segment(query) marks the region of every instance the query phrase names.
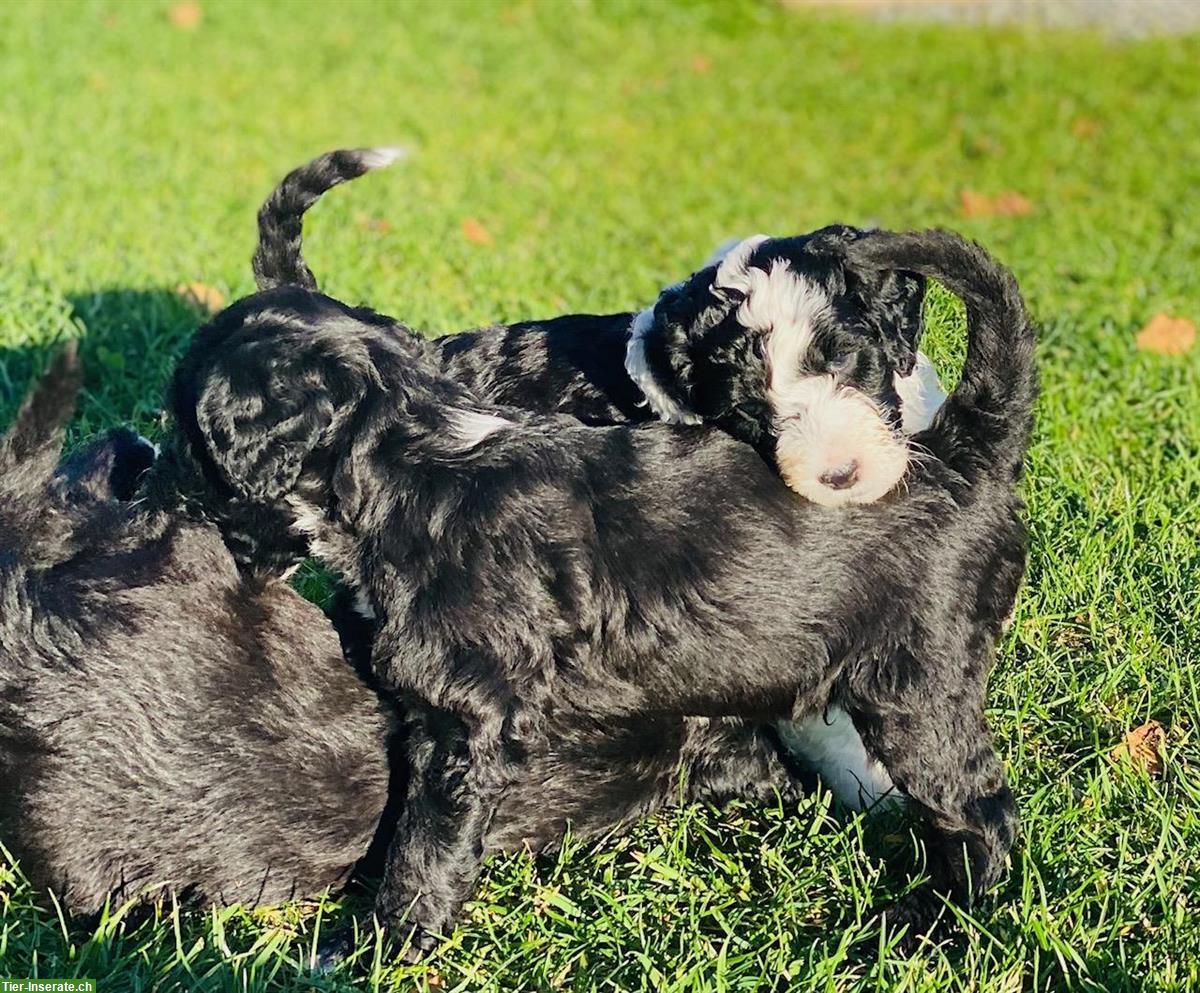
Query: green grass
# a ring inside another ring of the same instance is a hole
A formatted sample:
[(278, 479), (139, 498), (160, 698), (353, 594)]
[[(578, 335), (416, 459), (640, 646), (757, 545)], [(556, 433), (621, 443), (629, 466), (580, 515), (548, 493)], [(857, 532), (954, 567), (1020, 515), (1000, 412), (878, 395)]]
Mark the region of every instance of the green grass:
[[(390, 311), (434, 332), (526, 316), (638, 307), (732, 233), (801, 231), (836, 220), (894, 226), (948, 224), (982, 240), (1014, 267), (1043, 326), (1043, 395), (1027, 485), (1033, 543), (1027, 586), (990, 686), (990, 714), (1025, 820), (1009, 879), (954, 939), (905, 961), (892, 954), (870, 919), (907, 881), (883, 871), (879, 853), (911, 845), (904, 827), (833, 817), (823, 796), (792, 809), (685, 810), (588, 850), (494, 861), (460, 930), (424, 967), (397, 968), (366, 934), (358, 969), (313, 979), (302, 964), (318, 929), (345, 918), (338, 906), (176, 913), (169, 906), (141, 924), (115, 911), (95, 930), (66, 925), (13, 874), (0, 868), (0, 975), (96, 976), (103, 990), (461, 989), (468, 990), (1187, 990), (1200, 988), (1200, 352), (1174, 359), (1138, 354), (1132, 334), (1159, 309), (1200, 321), (1200, 38), (1115, 45), (1089, 35), (997, 33), (824, 18), (767, 4), (545, 3), (315, 6), (205, 3), (197, 31), (173, 29), (162, 4), (0, 5), (0, 416), (7, 418), (55, 339), (83, 335), (89, 386), (75, 435), (129, 420), (153, 432), (166, 372), (195, 320), (172, 288), (199, 279), (231, 296), (249, 291), (254, 209), (285, 170), (332, 146), (404, 142), (412, 161), (329, 196), (308, 225), (309, 260), (328, 291)], [(1170, 729), (1166, 774), (1154, 780), (1106, 757), (1126, 730), (1154, 717)], [(1028, 218), (961, 219), (961, 190), (1023, 192), (1036, 207)], [(932, 304), (931, 350), (945, 364), (962, 348), (955, 310), (943, 296)], [(489, 247), (463, 237), (463, 220), (476, 218), (495, 238)]]

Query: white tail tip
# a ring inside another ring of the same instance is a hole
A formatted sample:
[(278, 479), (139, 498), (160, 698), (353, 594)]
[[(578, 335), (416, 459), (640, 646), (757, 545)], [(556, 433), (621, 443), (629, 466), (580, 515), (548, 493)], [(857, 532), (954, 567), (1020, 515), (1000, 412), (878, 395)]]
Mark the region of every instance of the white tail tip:
[(407, 157), (408, 151), (402, 146), (389, 146), (362, 150), (361, 161), (369, 169), (383, 168)]

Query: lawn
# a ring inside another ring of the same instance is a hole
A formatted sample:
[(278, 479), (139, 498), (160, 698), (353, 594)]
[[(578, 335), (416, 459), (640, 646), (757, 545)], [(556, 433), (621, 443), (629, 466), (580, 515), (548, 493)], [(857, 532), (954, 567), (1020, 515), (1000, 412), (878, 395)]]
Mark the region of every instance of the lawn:
[[(107, 990), (461, 989), (466, 990), (1200, 990), (1200, 348), (1172, 358), (1137, 351), (1134, 333), (1156, 313), (1200, 319), (1200, 37), (1115, 44), (1096, 36), (883, 25), (764, 3), (459, 3), (424, 5), (211, 3), (174, 10), (162, 3), (2, 4), (0, 16), (0, 416), (6, 421), (53, 341), (82, 335), (88, 389), (74, 437), (127, 420), (154, 434), (167, 370), (197, 317), (175, 288), (196, 281), (230, 299), (250, 289), (255, 208), (285, 170), (330, 147), (403, 142), (411, 160), (329, 196), (307, 225), (308, 258), (326, 290), (400, 315), (432, 333), (527, 316), (634, 308), (689, 271), (730, 234), (800, 232), (835, 220), (898, 227), (947, 224), (981, 240), (1014, 268), (1042, 325), (1043, 395), (1026, 485), (1033, 542), (1027, 584), (992, 678), (988, 709), (1023, 815), (1023, 836), (1005, 884), (944, 943), (904, 960), (883, 941), (871, 915), (909, 883), (882, 868), (880, 853), (912, 845), (905, 825), (843, 818), (822, 795), (793, 808), (687, 809), (585, 850), (493, 861), (461, 930), (422, 967), (398, 967), (365, 932), (358, 964), (315, 978), (304, 966), (318, 930), (345, 920), (346, 905), (161, 912), (139, 923), (115, 911), (95, 929), (66, 923), (0, 861), (0, 976), (91, 976)], [(1153, 718), (1168, 728), (1164, 771), (1156, 777), (1108, 756), (1127, 731)], [(931, 304), (928, 347), (947, 370), (962, 347), (959, 314), (944, 295)], [(963, 193), (1021, 195), (1014, 215), (963, 212)]]

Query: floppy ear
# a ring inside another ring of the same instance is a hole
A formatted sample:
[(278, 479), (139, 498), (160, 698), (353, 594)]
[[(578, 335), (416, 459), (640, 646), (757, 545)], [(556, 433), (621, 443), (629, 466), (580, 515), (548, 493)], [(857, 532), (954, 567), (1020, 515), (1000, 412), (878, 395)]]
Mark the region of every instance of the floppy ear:
[(240, 495), (256, 500), (275, 500), (293, 491), (308, 456), (328, 442), (351, 413), (366, 389), (363, 380), (331, 354), (288, 355), (286, 342), (256, 340), (243, 343), (211, 368), (199, 389), (195, 404), (195, 419), (207, 452), (226, 482)]
[(111, 500), (126, 501), (132, 499), (142, 475), (151, 467), (157, 455), (156, 449), (151, 443), (128, 428), (114, 428), (90, 442), (59, 466), (55, 474), (55, 489), (66, 500)]
[(56, 467), (62, 448), (65, 426), (74, 412), (82, 379), (81, 367), (75, 343), (71, 341), (58, 355), (49, 369), (25, 399), (13, 424), (0, 440), (0, 477), (6, 495), (32, 497), (48, 483)]
[(858, 301), (869, 320), (881, 335), (885, 352), (900, 376), (910, 375), (915, 365), (918, 346), (923, 330), (923, 305), (927, 281), (922, 275), (900, 270), (862, 270), (847, 266), (847, 289)]

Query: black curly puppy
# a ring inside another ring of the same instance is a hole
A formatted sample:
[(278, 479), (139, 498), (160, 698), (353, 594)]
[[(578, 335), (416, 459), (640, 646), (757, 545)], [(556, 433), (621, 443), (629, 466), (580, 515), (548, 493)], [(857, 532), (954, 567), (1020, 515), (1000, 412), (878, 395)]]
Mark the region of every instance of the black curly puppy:
[[(0, 837), (33, 884), (53, 890), (68, 911), (87, 914), (102, 910), (107, 899), (155, 898), (166, 892), (198, 903), (274, 903), (339, 886), (366, 851), (378, 824), (387, 792), (386, 721), (375, 694), (364, 687), (343, 659), (332, 628), (319, 611), (278, 579), (244, 579), (214, 526), (190, 512), (184, 495), (190, 487), (169, 460), (152, 466), (154, 449), (129, 431), (112, 431), (59, 464), (64, 425), (72, 413), (79, 382), (78, 360), (69, 349), (30, 395), (0, 445)], [(141, 479), (137, 501), (125, 502)]]
[[(730, 244), (691, 278), (664, 291), (653, 307), (639, 314), (574, 315), (465, 332), (436, 340), (444, 372), (487, 399), (538, 413), (563, 413), (589, 424), (638, 423), (658, 417), (672, 423), (710, 423), (753, 445), (798, 490), (817, 503), (871, 502), (893, 487), (918, 453), (907, 438), (926, 427), (945, 398), (931, 362), (918, 351), (924, 278), (915, 273), (883, 272), (849, 263), (844, 248), (864, 232), (836, 225), (806, 236), (783, 239), (752, 238)], [(317, 288), (301, 252), (303, 214), (331, 187), (398, 158), (395, 148), (329, 152), (287, 175), (259, 212), (260, 238), (253, 265), (260, 288), (292, 284)], [(868, 757), (847, 715), (836, 709), (777, 729), (792, 758), (817, 772), (847, 806), (856, 807), (896, 795), (883, 767)], [(716, 735), (723, 750), (733, 729), (724, 728)]]
[[(276, 535), (290, 528), (362, 592), (378, 620), (375, 671), (412, 714), (412, 785), (377, 902), (384, 923), (411, 928), (418, 949), (452, 922), (489, 850), (553, 843), (565, 817), (586, 825), (593, 810), (604, 820), (641, 785), (686, 758), (686, 721), (699, 717), (788, 718), (840, 705), (925, 818), (931, 887), (917, 893), (899, 914), (926, 924), (935, 893), (963, 901), (997, 880), (1016, 831), (1017, 815), (983, 715), (985, 679), (1023, 571), (1025, 536), (1017, 491), (1036, 392), (1033, 330), (1012, 276), (979, 248), (949, 233), (862, 236), (845, 247), (855, 267), (936, 277), (966, 301), (970, 338), (962, 379), (929, 428), (914, 439), (928, 454), (907, 464), (903, 485), (875, 503), (828, 507), (795, 499), (751, 448), (720, 431), (662, 425), (599, 428), (490, 403), (443, 374), (435, 348), (387, 318), (298, 287), (281, 287), (239, 301), (199, 332), (177, 371), (172, 399), (183, 451), (201, 464), (211, 487), (205, 499), (213, 513), (257, 513)], [(598, 777), (560, 797), (545, 785), (590, 756)], [(859, 327), (864, 353), (847, 364), (868, 362), (878, 346), (870, 327)]]
[(438, 339), (445, 371), (490, 399), (543, 412), (567, 413), (591, 424), (635, 423), (655, 417), (669, 423), (714, 425), (757, 448), (799, 494), (824, 506), (871, 502), (894, 488), (914, 455), (907, 438), (926, 427), (944, 398), (932, 363), (918, 351), (925, 281), (917, 273), (875, 271), (854, 263), (847, 249), (867, 232), (840, 224), (792, 238), (752, 237), (737, 243), (683, 282), (663, 290), (653, 306), (637, 314), (577, 315), (479, 330)]

